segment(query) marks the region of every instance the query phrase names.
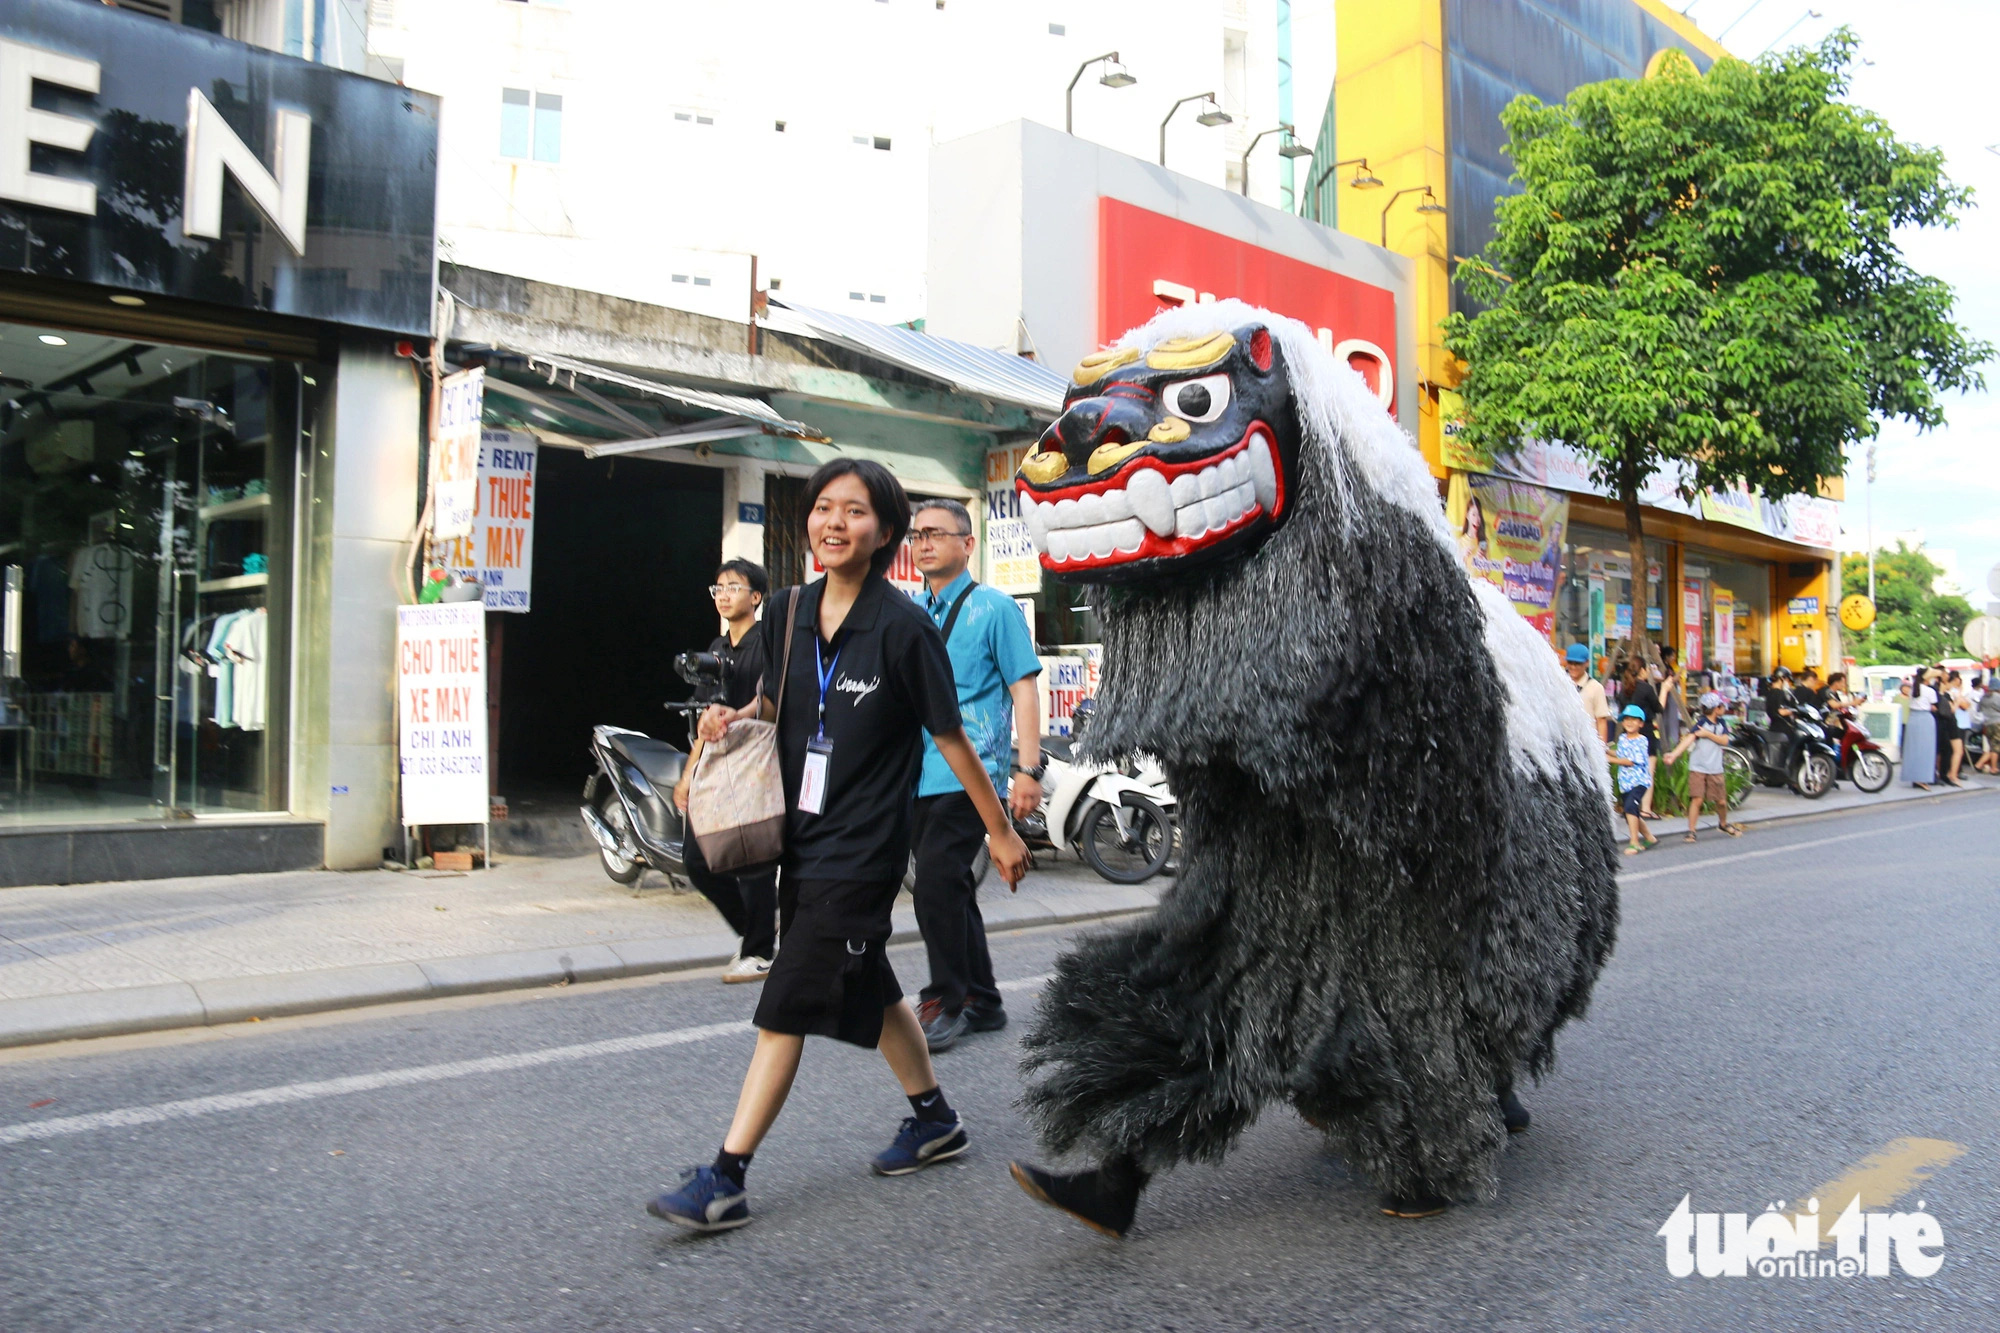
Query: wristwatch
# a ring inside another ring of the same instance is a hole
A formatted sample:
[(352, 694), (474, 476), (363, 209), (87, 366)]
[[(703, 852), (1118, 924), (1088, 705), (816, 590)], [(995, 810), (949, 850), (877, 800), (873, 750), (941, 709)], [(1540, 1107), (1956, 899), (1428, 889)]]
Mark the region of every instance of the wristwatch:
[(1012, 766), (1012, 772), (1027, 776), (1039, 783), (1043, 778), (1046, 771), (1046, 761), (1031, 767), (1026, 767), (1017, 763)]

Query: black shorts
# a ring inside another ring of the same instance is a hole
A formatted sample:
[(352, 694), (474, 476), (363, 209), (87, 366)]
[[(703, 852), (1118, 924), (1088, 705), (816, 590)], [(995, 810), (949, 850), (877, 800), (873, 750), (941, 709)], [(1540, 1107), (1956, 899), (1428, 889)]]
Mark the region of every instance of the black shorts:
[(1635, 816), (1641, 815), (1644, 798), (1648, 795), (1649, 788), (1644, 786), (1630, 788), (1621, 794), (1620, 807), (1624, 814)]
[(901, 885), (800, 880), (788, 872), (781, 876), (778, 895), (781, 926), (777, 954), (763, 986), (753, 1021), (758, 1029), (793, 1035), (819, 1035), (870, 1049), (878, 1046), (884, 1010), (904, 996), (885, 952), (892, 929), (891, 910)]

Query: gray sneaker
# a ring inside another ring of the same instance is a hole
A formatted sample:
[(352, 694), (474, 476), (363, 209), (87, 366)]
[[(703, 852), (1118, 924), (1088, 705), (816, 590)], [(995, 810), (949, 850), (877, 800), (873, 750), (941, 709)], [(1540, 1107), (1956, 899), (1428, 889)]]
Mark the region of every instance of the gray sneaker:
[(970, 1022), (963, 1010), (955, 1014), (946, 1014), (940, 1006), (922, 1026), (929, 1051), (934, 1054), (947, 1050), (970, 1030)]

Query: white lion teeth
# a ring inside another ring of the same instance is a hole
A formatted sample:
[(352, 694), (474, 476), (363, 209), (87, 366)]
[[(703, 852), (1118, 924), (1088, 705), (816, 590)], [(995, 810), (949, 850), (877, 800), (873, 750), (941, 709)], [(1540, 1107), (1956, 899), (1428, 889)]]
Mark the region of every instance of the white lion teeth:
[(1195, 538), (1231, 527), (1259, 508), (1273, 509), (1277, 496), (1276, 469), (1268, 442), (1260, 435), (1252, 439), (1248, 449), (1198, 471), (1185, 471), (1169, 480), (1154, 467), (1139, 467), (1128, 473), (1122, 486), (1045, 504), (1022, 496), (1022, 512), (1037, 550), (1055, 564), (1139, 553), (1148, 530), (1162, 538)]
[(1274, 510), (1277, 500), (1277, 483), (1274, 464), (1268, 443), (1261, 433), (1253, 437), (1248, 452), (1250, 477), (1258, 503), (1268, 512)]
[(1165, 477), (1154, 468), (1141, 468), (1134, 473), (1128, 482), (1124, 493), (1129, 500), (1132, 511), (1143, 524), (1158, 536), (1171, 537), (1175, 530), (1175, 501)]

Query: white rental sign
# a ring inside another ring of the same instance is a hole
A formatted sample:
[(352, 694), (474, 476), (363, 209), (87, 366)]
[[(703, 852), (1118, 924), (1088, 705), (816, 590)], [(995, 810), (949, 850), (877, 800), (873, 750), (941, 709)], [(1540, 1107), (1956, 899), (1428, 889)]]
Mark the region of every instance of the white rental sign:
[(1014, 483), (1015, 473), (1023, 460), (1039, 446), (1032, 442), (988, 451), (985, 475), (985, 583), (1010, 595), (1034, 594), (1041, 587), (1041, 568), (1025, 519), (1021, 516), (1019, 496)]
[(479, 603), (398, 606), (398, 686), (403, 826), (486, 823), (489, 814), (487, 698), (485, 675), (485, 608)]
[(477, 505), (478, 463), (483, 405), (483, 368), (470, 369), (443, 378), (436, 410), (431, 462), (432, 510), (432, 535), (434, 539), (461, 537), (471, 533)]
[(472, 529), (466, 536), (439, 541), (432, 550), (432, 562), (483, 585), (487, 610), (522, 613), (531, 611), (531, 597), (537, 440), (525, 432), (486, 429), (482, 432), (478, 458), (475, 511)]

